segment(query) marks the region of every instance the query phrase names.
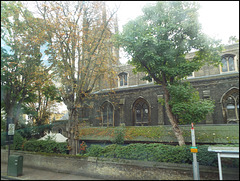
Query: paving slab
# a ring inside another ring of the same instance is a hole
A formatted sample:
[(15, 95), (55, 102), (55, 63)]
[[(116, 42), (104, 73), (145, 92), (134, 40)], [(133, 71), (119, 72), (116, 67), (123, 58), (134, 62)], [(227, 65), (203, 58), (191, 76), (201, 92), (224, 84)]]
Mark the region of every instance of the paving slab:
[(1, 180), (6, 180), (4, 179), (11, 180), (102, 180), (102, 179), (89, 176), (78, 175), (69, 173), (70, 174), (64, 173), (60, 173), (51, 171), (36, 169), (37, 168), (24, 167), (23, 170), (23, 175), (21, 176), (16, 177), (8, 176), (7, 173), (7, 163), (2, 163), (1, 161)]

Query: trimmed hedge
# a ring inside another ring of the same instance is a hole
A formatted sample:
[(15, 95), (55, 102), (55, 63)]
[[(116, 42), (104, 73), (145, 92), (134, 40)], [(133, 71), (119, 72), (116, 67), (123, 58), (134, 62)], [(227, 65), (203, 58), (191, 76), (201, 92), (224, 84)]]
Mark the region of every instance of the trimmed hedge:
[(28, 141), (24, 144), (23, 149), (23, 150), (28, 151), (38, 152), (53, 153), (66, 153), (67, 147), (67, 143), (58, 143), (54, 141), (50, 140), (36, 140), (32, 141)]
[[(135, 144), (130, 144), (126, 146), (119, 145), (115, 144), (109, 145), (104, 147), (100, 145), (92, 145), (87, 148), (87, 153), (84, 155), (88, 156), (97, 157), (114, 158), (138, 160), (151, 161), (162, 162), (181, 163), (185, 163), (192, 164), (193, 157), (190, 151), (190, 145), (182, 146), (177, 146), (167, 145), (156, 143), (146, 144), (138, 143)], [(218, 166), (217, 154), (207, 150), (210, 145), (199, 145), (198, 148), (197, 158), (200, 165), (211, 166)], [(238, 159), (235, 159), (230, 162), (229, 163), (229, 159), (224, 166), (231, 167), (238, 167), (239, 163)], [(239, 145), (234, 145), (237, 146)]]

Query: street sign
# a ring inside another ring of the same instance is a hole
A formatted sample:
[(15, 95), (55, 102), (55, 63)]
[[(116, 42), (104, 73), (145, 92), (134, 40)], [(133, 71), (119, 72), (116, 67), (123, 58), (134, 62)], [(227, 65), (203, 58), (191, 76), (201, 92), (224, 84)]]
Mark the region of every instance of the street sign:
[(198, 151), (197, 147), (191, 147), (191, 152), (193, 153), (197, 153)]
[(9, 124), (8, 127), (8, 135), (14, 135), (15, 128), (15, 124)]

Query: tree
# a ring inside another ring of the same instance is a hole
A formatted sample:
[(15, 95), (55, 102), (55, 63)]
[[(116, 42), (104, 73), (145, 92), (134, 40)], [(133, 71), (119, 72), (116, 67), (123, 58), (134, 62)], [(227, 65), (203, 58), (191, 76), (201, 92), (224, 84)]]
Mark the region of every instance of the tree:
[(50, 116), (53, 112), (53, 110), (56, 106), (56, 102), (60, 102), (61, 100), (58, 90), (52, 81), (51, 74), (48, 74), (44, 72), (41, 72), (42, 79), (39, 79), (39, 80), (35, 86), (36, 88), (36, 92), (24, 102), (23, 108), (23, 112), (27, 114), (34, 120), (34, 122), (33, 126), (37, 126), (35, 128), (36, 135), (34, 136), (38, 138), (44, 136), (44, 131), (48, 130), (52, 127), (50, 126), (46, 126), (50, 124)]
[[(166, 112), (171, 123), (176, 137), (180, 146), (185, 144), (181, 129), (178, 127), (179, 121), (189, 122), (191, 120), (184, 116), (188, 106), (195, 105), (193, 101), (200, 100), (196, 94), (191, 95), (192, 88), (182, 84), (181, 80), (185, 78), (194, 71), (198, 71), (205, 63), (216, 65), (220, 64), (220, 58), (219, 53), (221, 50), (221, 46), (219, 46), (219, 42), (208, 37), (202, 33), (201, 26), (198, 21), (198, 17), (197, 10), (199, 9), (199, 5), (194, 2), (185, 2), (175, 1), (163, 2), (156, 2), (156, 5), (143, 8), (144, 15), (136, 18), (135, 20), (130, 21), (123, 27), (123, 31), (119, 37), (120, 44), (132, 58), (129, 63), (135, 66), (134, 72), (144, 72), (148, 75), (143, 79), (151, 81), (152, 77), (156, 83), (163, 86), (164, 94), (164, 101), (166, 109)], [(206, 114), (206, 108), (212, 109), (213, 105), (209, 102), (203, 102), (202, 105), (199, 101), (198, 105), (203, 109), (195, 110), (189, 109), (187, 115), (195, 120), (191, 121), (198, 121), (192, 111), (199, 112), (195, 115), (202, 115)], [(194, 58), (190, 60), (186, 58), (186, 54), (193, 50), (196, 50)], [(181, 100), (181, 104), (175, 105), (182, 98), (186, 98), (187, 93), (192, 96), (186, 100)], [(176, 91), (181, 89), (182, 97), (178, 97), (181, 93)]]
[(36, 92), (41, 90), (44, 82), (49, 81), (50, 78), (46, 79), (42, 74), (48, 74), (48, 69), (43, 64), (41, 59), (40, 46), (44, 44), (45, 31), (41, 27), (42, 21), (40, 19), (36, 18), (23, 6), (21, 2), (1, 2), (1, 39), (6, 45), (1, 48), (1, 102), (7, 115), (7, 119), (14, 122), (17, 128), (19, 123), (20, 115), (23, 110), (23, 106), (28, 103), (36, 101), (37, 97), (35, 96)]
[(38, 44), (30, 43), (29, 38), (29, 33), (30, 29), (26, 25), (26, 21), (22, 20), (23, 19), (23, 14), (27, 13), (20, 2), (1, 2), (1, 39), (10, 47), (10, 51), (6, 51), (4, 47), (1, 47), (1, 92), (2, 90), (1, 98), (1, 102), (3, 105), (7, 115), (7, 119), (13, 120), (16, 125), (18, 122), (18, 117), (21, 105), (24, 101), (24, 99), (28, 96), (28, 92), (33, 88), (31, 85), (34, 73), (37, 69), (37, 67), (40, 63), (40, 57), (39, 46)]
[(234, 43), (238, 43), (239, 41), (239, 39), (235, 36), (230, 36), (228, 42), (229, 43), (233, 44)]
[[(68, 135), (69, 146), (73, 147), (70, 154), (76, 154), (76, 145), (78, 133), (78, 110), (82, 105), (85, 98), (91, 93), (93, 89), (100, 88), (102, 86), (97, 85), (101, 79), (112, 80), (114, 72), (112, 68), (116, 61), (113, 51), (111, 39), (112, 33), (112, 23), (115, 12), (110, 12), (106, 10), (105, 2), (96, 1), (92, 2), (88, 1), (59, 1), (57, 2), (51, 2), (37, 3), (38, 9), (45, 23), (45, 29), (47, 33), (48, 50), (46, 52), (50, 57), (49, 61), (53, 63), (56, 72), (59, 77), (59, 80), (62, 86), (59, 89), (64, 102), (66, 105), (69, 112)], [(111, 86), (114, 82), (110, 81), (107, 83)]]

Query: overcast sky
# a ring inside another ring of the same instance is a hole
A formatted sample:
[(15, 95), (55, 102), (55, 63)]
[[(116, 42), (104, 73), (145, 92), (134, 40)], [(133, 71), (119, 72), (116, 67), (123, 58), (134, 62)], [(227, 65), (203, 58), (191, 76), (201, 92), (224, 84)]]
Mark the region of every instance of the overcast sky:
[[(199, 14), (199, 20), (202, 25), (203, 32), (212, 37), (216, 39), (221, 39), (223, 44), (228, 44), (228, 40), (230, 36), (235, 36), (239, 39), (239, 1), (197, 1), (200, 5)], [(107, 6), (111, 8), (115, 8), (116, 6), (120, 6), (120, 7), (117, 13), (118, 18), (119, 30), (122, 31), (122, 26), (130, 20), (134, 19), (138, 16), (142, 15), (142, 8), (147, 4), (155, 4), (157, 1), (106, 1)], [(127, 59), (122, 51), (120, 53), (120, 60), (122, 63), (126, 63)], [(35, 2), (32, 1), (30, 2), (25, 1), (24, 3), (34, 4)]]
[[(199, 21), (202, 25), (202, 31), (211, 37), (218, 39), (221, 39), (223, 44), (228, 44), (228, 40), (230, 36), (235, 36), (239, 39), (239, 1), (197, 1), (200, 5), (199, 14)], [(119, 30), (122, 31), (122, 26), (130, 20), (134, 19), (138, 16), (142, 15), (142, 8), (147, 4), (153, 4), (157, 1), (107, 1), (107, 3), (110, 7), (114, 7), (120, 5), (117, 15), (118, 15)], [(122, 52), (120, 62), (124, 63), (128, 60)]]
[[(199, 20), (202, 25), (203, 32), (212, 37), (217, 39), (221, 39), (223, 44), (228, 44), (228, 40), (230, 36), (236, 36), (239, 40), (239, 1), (198, 1), (200, 4), (199, 16)], [(137, 16), (142, 15), (142, 9), (144, 5), (149, 4), (153, 4), (157, 1), (107, 1), (106, 4), (113, 8), (116, 5), (120, 5), (120, 7), (117, 14), (118, 16), (119, 30), (122, 31), (122, 26), (132, 19), (135, 19)], [(123, 63), (126, 63), (127, 59), (123, 53), (120, 53), (121, 59), (119, 60)], [(67, 108), (62, 108), (65, 109)]]

